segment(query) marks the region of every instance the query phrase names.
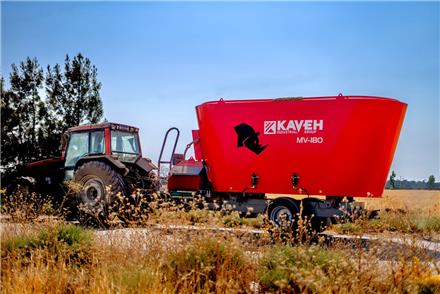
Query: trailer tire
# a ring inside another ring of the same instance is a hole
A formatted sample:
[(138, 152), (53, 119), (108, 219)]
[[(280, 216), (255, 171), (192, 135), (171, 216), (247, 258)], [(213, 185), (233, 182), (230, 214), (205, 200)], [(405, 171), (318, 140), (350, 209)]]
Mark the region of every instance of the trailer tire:
[(81, 185), (80, 190), (77, 194), (77, 196), (79, 203), (86, 207), (91, 212), (98, 212), (99, 209), (107, 211), (110, 205), (115, 201), (119, 194), (124, 195), (125, 193), (125, 185), (122, 176), (106, 163), (98, 161), (91, 161), (85, 163), (78, 167), (77, 171), (75, 173), (75, 181)]
[(270, 202), (267, 209), (267, 214), (269, 219), (274, 225), (279, 226), (284, 228), (288, 227), (292, 227), (297, 225), (298, 221), (299, 208), (295, 200), (288, 198), (277, 198)]

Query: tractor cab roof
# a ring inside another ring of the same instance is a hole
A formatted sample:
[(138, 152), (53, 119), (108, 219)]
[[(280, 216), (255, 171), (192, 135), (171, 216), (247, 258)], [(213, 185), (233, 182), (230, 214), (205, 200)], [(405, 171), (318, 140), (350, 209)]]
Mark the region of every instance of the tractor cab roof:
[(67, 133), (78, 132), (99, 129), (109, 128), (113, 130), (116, 130), (129, 132), (138, 133), (139, 129), (135, 127), (122, 124), (109, 122), (104, 122), (106, 123), (94, 124), (82, 125), (70, 128), (67, 131)]

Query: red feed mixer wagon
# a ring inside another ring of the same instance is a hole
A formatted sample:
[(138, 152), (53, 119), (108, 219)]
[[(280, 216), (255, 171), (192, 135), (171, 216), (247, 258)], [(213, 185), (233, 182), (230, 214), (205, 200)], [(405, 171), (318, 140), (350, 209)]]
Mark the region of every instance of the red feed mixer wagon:
[[(260, 213), (266, 211), (272, 221), (279, 222), (282, 216), (293, 220), (303, 204), (303, 213), (313, 215), (316, 220), (327, 220), (332, 216), (342, 215), (341, 204), (351, 202), (354, 197), (381, 197), (397, 144), (407, 105), (395, 99), (364, 96), (340, 96), (304, 98), (288, 98), (253, 100), (222, 100), (204, 103), (196, 107), (199, 130), (193, 130), (194, 158), (185, 159), (185, 155), (173, 153), (171, 161), (162, 161), (162, 155), (168, 134), (173, 130), (177, 131), (175, 148), (179, 134), (176, 128), (169, 129), (165, 138), (159, 162), (159, 168), (165, 163), (170, 165), (167, 188), (173, 197), (187, 197), (198, 194), (209, 202), (238, 211)], [(293, 197), (281, 197), (283, 194), (303, 195), (303, 200), (298, 200)], [(274, 194), (273, 199), (267, 204), (266, 194)], [(318, 195), (327, 197), (314, 198), (310, 195)]]

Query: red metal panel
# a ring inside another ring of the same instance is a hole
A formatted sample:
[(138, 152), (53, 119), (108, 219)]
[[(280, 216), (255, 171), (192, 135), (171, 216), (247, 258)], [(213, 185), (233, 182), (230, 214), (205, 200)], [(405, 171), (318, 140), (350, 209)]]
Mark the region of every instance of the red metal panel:
[(194, 156), (196, 160), (199, 160), (203, 158), (201, 145), (200, 140), (199, 130), (192, 130), (192, 135), (194, 143), (193, 145), (194, 149)]
[[(382, 193), (393, 157), (407, 105), (397, 100), (378, 97), (354, 96), (338, 96), (301, 99), (275, 99), (208, 102), (196, 107), (200, 131), (199, 131), (203, 157), (207, 166), (208, 176), (213, 186), (213, 190), (219, 192), (235, 192), (299, 194), (306, 193), (319, 195), (371, 197), (380, 197)], [(294, 173), (301, 177), (297, 188), (293, 188), (291, 178)], [(252, 189), (251, 178), (254, 173), (259, 177), (256, 187)]]
[(200, 177), (197, 175), (173, 175), (168, 178), (168, 180), (167, 187), (169, 191), (175, 191), (179, 190), (188, 191), (196, 191), (200, 190), (200, 184), (201, 186)]
[(111, 132), (109, 127), (105, 128), (105, 154), (108, 155), (112, 155), (111, 144)]
[(189, 160), (184, 160), (173, 166), (169, 173), (167, 187), (169, 191), (181, 190), (190, 191), (198, 191), (201, 187), (201, 183), (200, 172), (203, 167), (202, 161), (196, 161), (192, 158), (188, 159)]
[(47, 159), (46, 159), (33, 162), (25, 164), (25, 167), (28, 168), (33, 168), (50, 166), (58, 164), (62, 162), (64, 160), (60, 157), (55, 157)]

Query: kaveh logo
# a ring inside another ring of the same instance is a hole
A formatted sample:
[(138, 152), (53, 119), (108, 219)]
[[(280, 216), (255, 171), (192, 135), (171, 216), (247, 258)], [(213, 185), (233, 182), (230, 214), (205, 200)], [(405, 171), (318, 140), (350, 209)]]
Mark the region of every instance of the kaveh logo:
[(322, 131), (324, 127), (324, 123), (323, 120), (277, 120), (275, 121), (264, 121), (264, 134), (270, 135), (273, 134), (299, 134), (297, 133), (313, 134), (318, 131)]
[(259, 138), (257, 137), (261, 134), (259, 132), (255, 132), (254, 128), (249, 125), (245, 123), (243, 123), (234, 127), (234, 129), (237, 135), (238, 139), (237, 143), (237, 147), (245, 147), (247, 148), (256, 154), (260, 154), (268, 145), (264, 145), (264, 146), (259, 143)]
[(276, 121), (265, 121), (264, 124), (264, 134), (276, 134)]

